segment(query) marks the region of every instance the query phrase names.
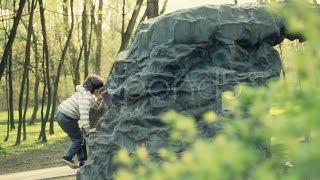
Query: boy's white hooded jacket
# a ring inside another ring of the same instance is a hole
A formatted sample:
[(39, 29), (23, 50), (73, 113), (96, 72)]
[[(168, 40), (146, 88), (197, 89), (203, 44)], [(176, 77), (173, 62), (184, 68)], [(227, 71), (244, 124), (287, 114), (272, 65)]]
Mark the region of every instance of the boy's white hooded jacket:
[(97, 104), (94, 99), (94, 96), (82, 86), (78, 85), (77, 87), (76, 85), (76, 93), (75, 93), (70, 97), (61, 103), (58, 108), (58, 111), (66, 115), (67, 116), (77, 120), (79, 120), (79, 125), (84, 128), (87, 133), (90, 127), (89, 124), (89, 114), (90, 108), (96, 107), (98, 105)]

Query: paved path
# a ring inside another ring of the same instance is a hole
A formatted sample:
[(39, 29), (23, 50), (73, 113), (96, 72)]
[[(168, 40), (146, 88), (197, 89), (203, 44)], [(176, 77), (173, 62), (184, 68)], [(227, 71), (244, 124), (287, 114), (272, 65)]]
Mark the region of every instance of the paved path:
[(60, 166), (62, 167), (57, 167), (44, 169), (28, 171), (15, 173), (9, 174), (0, 175), (0, 180), (31, 180), (46, 179), (60, 177), (64, 177), (69, 176), (76, 175), (77, 169), (71, 169), (70, 167), (66, 166)]

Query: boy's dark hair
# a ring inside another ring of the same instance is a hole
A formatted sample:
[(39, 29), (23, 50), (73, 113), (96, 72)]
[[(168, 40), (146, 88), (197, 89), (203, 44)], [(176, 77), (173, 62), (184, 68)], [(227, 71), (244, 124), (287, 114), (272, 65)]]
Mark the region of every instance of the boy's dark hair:
[(91, 75), (87, 77), (84, 82), (83, 85), (84, 88), (92, 93), (96, 90), (102, 88), (104, 84), (103, 85), (103, 81), (101, 77), (97, 75)]

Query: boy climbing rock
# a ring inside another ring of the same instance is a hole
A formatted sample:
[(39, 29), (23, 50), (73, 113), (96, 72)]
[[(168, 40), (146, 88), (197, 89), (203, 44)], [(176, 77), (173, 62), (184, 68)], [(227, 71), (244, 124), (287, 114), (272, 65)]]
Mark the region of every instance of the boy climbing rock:
[[(72, 168), (76, 168), (80, 167), (84, 165), (87, 158), (87, 153), (85, 141), (83, 135), (86, 134), (86, 135), (95, 131), (95, 129), (90, 129), (89, 122), (89, 112), (91, 108), (99, 108), (102, 103), (102, 98), (100, 95), (102, 91), (104, 86), (103, 81), (101, 77), (96, 75), (91, 75), (86, 78), (83, 84), (76, 86), (76, 92), (72, 96), (65, 100), (59, 105), (58, 110), (56, 115), (58, 123), (65, 133), (67, 133), (72, 143), (66, 154), (62, 157), (62, 161), (64, 162)], [(76, 165), (72, 158), (76, 155), (80, 165)], [(82, 130), (79, 128), (82, 127)]]

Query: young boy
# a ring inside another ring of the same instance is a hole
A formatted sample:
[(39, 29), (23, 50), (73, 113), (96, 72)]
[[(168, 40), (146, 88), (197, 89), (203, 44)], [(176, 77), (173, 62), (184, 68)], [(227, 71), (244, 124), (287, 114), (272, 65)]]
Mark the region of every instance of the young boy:
[[(102, 78), (96, 75), (91, 75), (87, 77), (82, 86), (80, 85), (76, 86), (76, 92), (70, 97), (64, 101), (59, 105), (58, 110), (56, 115), (58, 123), (65, 133), (67, 133), (72, 143), (67, 153), (63, 156), (62, 161), (69, 165), (72, 168), (77, 168), (83, 166), (87, 159), (87, 155), (86, 146), (82, 131), (80, 130), (81, 124), (85, 134), (95, 131), (95, 129), (90, 129), (89, 122), (89, 110), (94, 107), (98, 108), (101, 104), (101, 97), (99, 96), (103, 89), (104, 84)], [(72, 159), (76, 154), (79, 161), (79, 166), (75, 164)]]

